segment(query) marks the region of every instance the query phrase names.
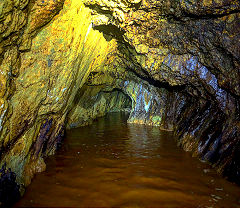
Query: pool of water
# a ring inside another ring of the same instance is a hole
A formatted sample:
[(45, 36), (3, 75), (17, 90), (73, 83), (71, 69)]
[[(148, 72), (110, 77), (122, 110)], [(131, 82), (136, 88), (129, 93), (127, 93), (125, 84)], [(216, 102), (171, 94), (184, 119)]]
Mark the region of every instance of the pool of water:
[(112, 113), (105, 117), (99, 119), (89, 126), (79, 128), (68, 131), (62, 147), (56, 155), (49, 157), (46, 161), (47, 169), (44, 173), (37, 174), (21, 200), (14, 207), (162, 207), (177, 207), (181, 208), (200, 207), (240, 207), (240, 187), (227, 181), (218, 175), (214, 169), (206, 163), (202, 163), (196, 158), (192, 158), (190, 153), (184, 151), (177, 147), (174, 137), (171, 132), (162, 131), (157, 127), (132, 124), (127, 124), (127, 114), (123, 113)]

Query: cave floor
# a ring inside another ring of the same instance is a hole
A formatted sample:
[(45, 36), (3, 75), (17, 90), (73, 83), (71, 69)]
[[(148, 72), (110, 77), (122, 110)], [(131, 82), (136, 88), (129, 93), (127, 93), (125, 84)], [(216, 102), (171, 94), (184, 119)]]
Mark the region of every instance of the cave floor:
[(99, 119), (93, 123), (93, 125), (70, 130), (67, 135), (61, 148), (56, 155), (50, 157), (46, 160), (47, 168), (45, 172), (36, 175), (32, 183), (27, 189), (24, 196), (19, 202), (15, 204), (15, 207), (185, 207), (240, 207), (240, 187), (227, 181), (221, 177), (208, 164), (200, 162), (197, 158), (192, 158), (190, 153), (184, 151), (178, 148), (171, 132), (162, 131), (157, 127), (132, 124), (127, 124), (127, 115), (124, 113), (112, 113), (105, 117)]

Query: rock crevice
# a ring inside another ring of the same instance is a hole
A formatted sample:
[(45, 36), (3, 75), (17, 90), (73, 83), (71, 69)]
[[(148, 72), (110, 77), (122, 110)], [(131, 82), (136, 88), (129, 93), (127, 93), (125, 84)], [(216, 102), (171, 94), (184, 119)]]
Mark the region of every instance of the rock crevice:
[(3, 0), (0, 4), (0, 142), (0, 167), (5, 168), (1, 173), (0, 193), (4, 193), (3, 182), (9, 174), (13, 176), (10, 183), (23, 192), (35, 173), (45, 170), (44, 159), (55, 152), (64, 135), (65, 129), (90, 124), (96, 118), (109, 112), (130, 109), (130, 114), (128, 122), (141, 124), (156, 125), (162, 129), (174, 131), (178, 138), (178, 143), (182, 148), (203, 160), (212, 163), (218, 171), (229, 179), (240, 184), (240, 162), (239, 158), (240, 142), (240, 35), (240, 4), (238, 0), (230, 1), (201, 1), (169, 0), (165, 1), (139, 0), (118, 1), (110, 0), (55, 0), (13, 1)]

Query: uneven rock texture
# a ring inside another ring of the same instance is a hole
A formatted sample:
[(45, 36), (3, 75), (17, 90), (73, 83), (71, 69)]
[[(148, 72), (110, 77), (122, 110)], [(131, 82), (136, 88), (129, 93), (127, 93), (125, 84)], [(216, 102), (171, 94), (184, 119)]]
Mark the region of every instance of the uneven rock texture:
[[(63, 2), (57, 1), (41, 1), (31, 2), (28, 9), (28, 14), (22, 36), (17, 39), (22, 41), (23, 45), (13, 42), (7, 47), (4, 46), (5, 51), (1, 63), (1, 83), (2, 96), (1, 113), (0, 161), (1, 166), (6, 163), (8, 169), (10, 168), (16, 175), (16, 180), (21, 188), (29, 184), (34, 174), (45, 169), (44, 157), (54, 153), (64, 133), (66, 116), (74, 104), (75, 96), (87, 79), (90, 71), (100, 67), (106, 56), (112, 49), (115, 45), (115, 41), (107, 42), (102, 35), (97, 31), (92, 30), (91, 23), (91, 18), (89, 10), (84, 7), (82, 3), (77, 1), (66, 1), (60, 13), (54, 17), (58, 13)], [(0, 185), (0, 192), (5, 189)]]
[(18, 188), (22, 193), (35, 173), (45, 170), (44, 158), (55, 152), (64, 135), (65, 128), (77, 127), (82, 125), (91, 124), (92, 120), (111, 111), (125, 110), (131, 107), (130, 116), (128, 122), (160, 126), (162, 129), (173, 130), (178, 137), (178, 144), (194, 155), (213, 164), (219, 172), (233, 181), (240, 183), (240, 70), (240, 4), (238, 0), (229, 1), (221, 0), (216, 1), (176, 0), (127, 0), (64, 0), (2, 0), (0, 4), (0, 142), (0, 167), (3, 167), (0, 176), (0, 200), (5, 203), (1, 196), (7, 192), (3, 181), (8, 181), (17, 197)]
[(9, 207), (17, 200), (19, 200), (20, 196), (19, 188), (20, 190), (20, 188), (16, 181), (16, 177), (15, 173), (11, 172), (11, 170), (10, 169), (6, 169), (6, 164), (4, 164), (0, 171), (1, 175), (0, 184), (1, 189), (0, 190), (0, 207), (1, 205)]
[(93, 120), (97, 118), (98, 117), (106, 115), (106, 113), (111, 112), (130, 111), (131, 107), (131, 101), (129, 97), (127, 96), (122, 92), (118, 90), (114, 90), (105, 92), (102, 92), (98, 87), (94, 86), (84, 86), (79, 93), (83, 93), (81, 94), (83, 95), (79, 96), (79, 100), (76, 105), (69, 114), (67, 128), (74, 128), (82, 126), (91, 124)]
[[(240, 86), (239, 55), (240, 41), (239, 30), (240, 26), (239, 15), (240, 6), (239, 1), (175, 1), (171, 0), (165, 1), (103, 1), (97, 0), (93, 1), (85, 0), (85, 4), (93, 10), (94, 19), (93, 26), (104, 33), (108, 39), (116, 38), (118, 42), (118, 48), (124, 63), (123, 67), (135, 73), (135, 75), (157, 88), (165, 88), (167, 93), (160, 93), (160, 99), (152, 92), (152, 99), (157, 100), (158, 106), (154, 105), (158, 111), (153, 110), (149, 115), (161, 115), (159, 111), (174, 115), (173, 121), (169, 123), (179, 137), (179, 145), (203, 159), (211, 162), (217, 167), (219, 171), (234, 181), (240, 182), (239, 139), (240, 134), (239, 101)], [(139, 113), (132, 113), (135, 117), (130, 117), (130, 121), (141, 123), (149, 123), (148, 115), (145, 110), (148, 106), (148, 98), (143, 99), (138, 95)], [(168, 103), (176, 103), (176, 105), (167, 105), (167, 109), (160, 104), (164, 97), (171, 97), (169, 91), (175, 94)], [(164, 117), (160, 116), (159, 121)]]

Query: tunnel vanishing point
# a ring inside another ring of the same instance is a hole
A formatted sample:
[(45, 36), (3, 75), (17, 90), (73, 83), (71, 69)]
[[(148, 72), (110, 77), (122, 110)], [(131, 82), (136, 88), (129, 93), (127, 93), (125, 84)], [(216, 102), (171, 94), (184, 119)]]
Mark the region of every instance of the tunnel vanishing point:
[(212, 164), (221, 175), (231, 181), (240, 184), (240, 0), (235, 0), (0, 0), (0, 206), (18, 199), (30, 182), (35, 173), (44, 171), (46, 166), (44, 160), (48, 156), (54, 154), (63, 138), (65, 130), (91, 124), (94, 119), (107, 113), (125, 110), (131, 111), (128, 122), (133, 123), (159, 126), (162, 129), (173, 131), (177, 138), (178, 145), (195, 156)]

